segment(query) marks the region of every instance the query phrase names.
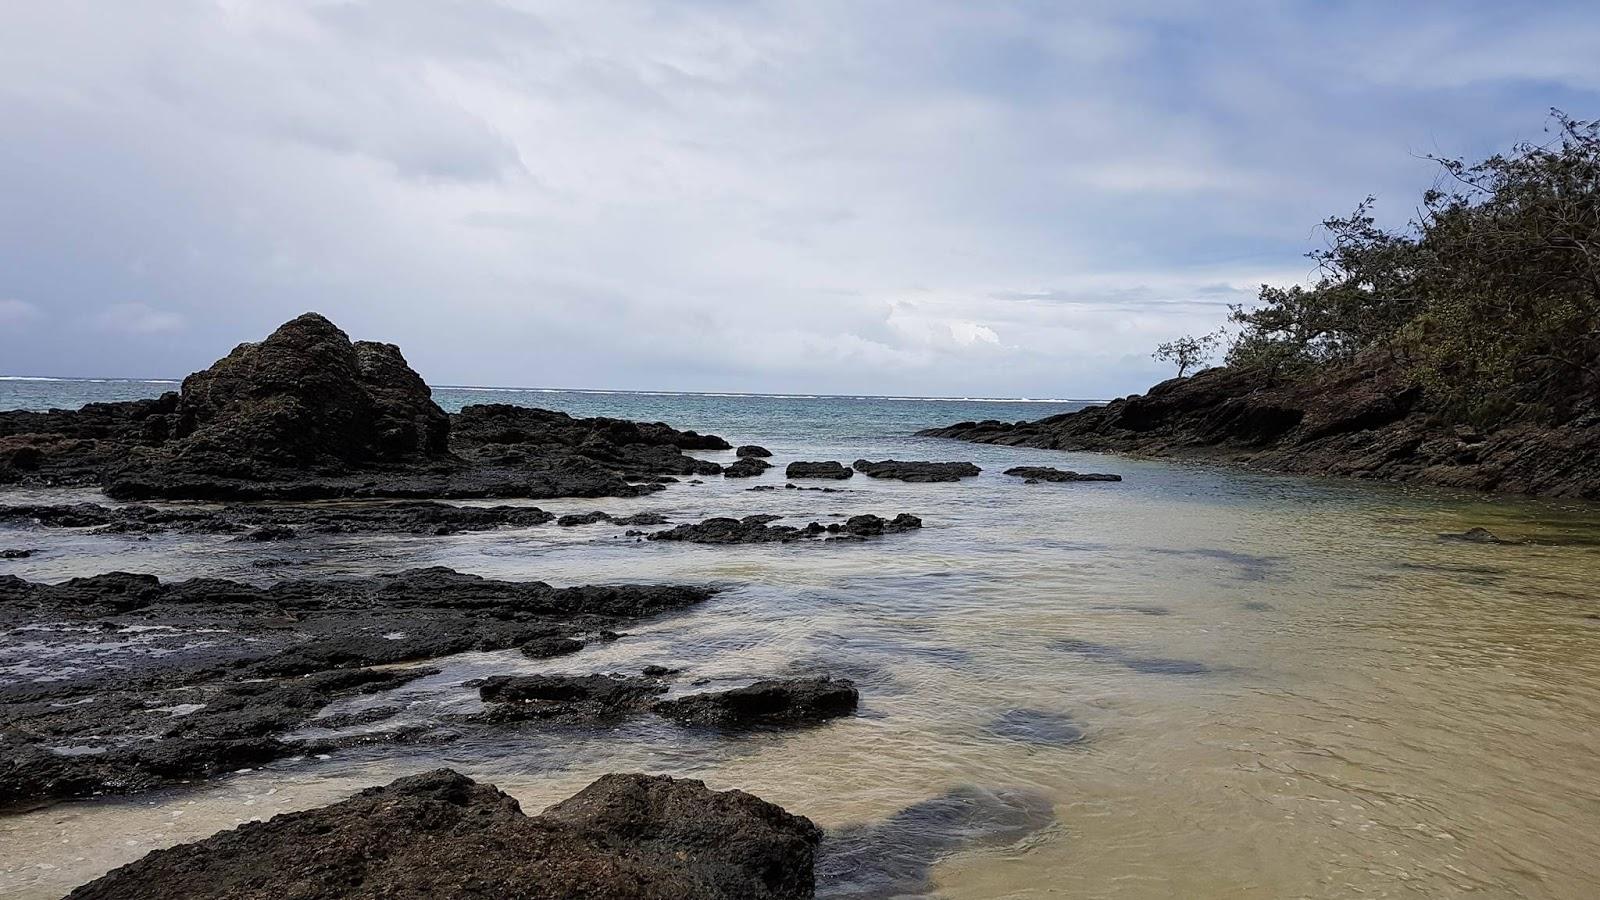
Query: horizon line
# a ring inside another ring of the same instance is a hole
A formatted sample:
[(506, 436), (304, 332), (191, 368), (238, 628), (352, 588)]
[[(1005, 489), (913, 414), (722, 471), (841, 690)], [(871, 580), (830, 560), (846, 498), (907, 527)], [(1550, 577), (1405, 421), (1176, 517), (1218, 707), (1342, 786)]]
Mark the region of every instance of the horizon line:
[[(540, 393), (611, 394), (631, 394), (651, 396), (760, 397), (788, 399), (841, 399), (962, 402), (1056, 403), (1107, 403), (1108, 399), (1098, 398), (971, 397), (900, 395), (882, 395), (863, 393), (801, 393), (789, 392), (652, 390), (612, 388), (584, 388), (451, 384), (431, 384), (427, 387), (436, 390), (467, 390)], [(0, 375), (0, 381), (37, 382), (76, 382), (105, 383), (118, 382), (156, 384), (181, 384), (182, 378), (139, 378), (125, 377)]]

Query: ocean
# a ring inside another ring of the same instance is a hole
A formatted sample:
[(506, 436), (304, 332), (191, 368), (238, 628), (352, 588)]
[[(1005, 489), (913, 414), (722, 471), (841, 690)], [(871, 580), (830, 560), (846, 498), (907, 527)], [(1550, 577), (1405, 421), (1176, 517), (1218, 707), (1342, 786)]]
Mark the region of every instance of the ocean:
[[(488, 576), (565, 584), (668, 581), (718, 584), (726, 589), (705, 606), (632, 629), (623, 639), (563, 659), (534, 661), (513, 652), (464, 654), (434, 663), (442, 672), (383, 695), (341, 703), (401, 705), (401, 723), (428, 722), (477, 702), (466, 682), (495, 672), (623, 672), (658, 663), (721, 681), (800, 669), (852, 676), (862, 691), (861, 713), (816, 729), (728, 738), (641, 723), (602, 733), (511, 732), (494, 739), (356, 749), (324, 759), (286, 759), (209, 782), (124, 798), (65, 803), (0, 819), (0, 897), (49, 898), (149, 851), (445, 764), (495, 784), (535, 811), (610, 771), (665, 772), (750, 791), (830, 828), (879, 841), (851, 867), (823, 865), (821, 897), (1102, 898), (1585, 897), (1600, 878), (1592, 836), (1600, 830), (1600, 508), (1253, 472), (1197, 464), (966, 444), (914, 436), (918, 429), (969, 419), (1030, 419), (1083, 407), (1084, 402), (735, 395), (439, 387), (441, 406), (503, 402), (669, 423), (771, 448), (780, 467), (754, 480), (709, 478), (642, 498), (538, 501), (548, 511), (660, 512), (675, 522), (762, 512), (796, 524), (864, 512), (921, 515), (923, 530), (859, 544), (712, 546), (638, 542), (606, 524), (436, 536), (314, 536), (264, 546), (195, 535), (108, 535), (0, 527), (0, 545), (39, 549), (32, 558), (0, 562), (0, 575), (50, 581), (113, 570), (258, 581), (441, 565)], [(858, 457), (974, 461), (984, 473), (956, 484), (907, 484), (854, 477), (832, 493), (748, 490), (782, 483), (783, 462)], [(64, 406), (160, 393), (169, 382), (0, 381), (0, 408)], [(1028, 485), (1001, 473), (1014, 464), (1121, 473), (1122, 483)], [(27, 679), (62, 661), (31, 658), (27, 635), (5, 634), (0, 679)], [(0, 501), (97, 498), (92, 490), (0, 492)], [(1441, 537), (1476, 525), (1523, 544), (1471, 544)]]

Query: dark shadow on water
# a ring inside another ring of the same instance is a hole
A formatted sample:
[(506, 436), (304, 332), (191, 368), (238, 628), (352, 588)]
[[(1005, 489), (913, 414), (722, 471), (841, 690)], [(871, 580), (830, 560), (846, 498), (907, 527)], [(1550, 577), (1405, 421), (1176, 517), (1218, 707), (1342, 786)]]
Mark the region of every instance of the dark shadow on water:
[(1004, 712), (991, 721), (984, 730), (996, 737), (1032, 744), (1050, 746), (1065, 746), (1083, 742), (1087, 736), (1085, 730), (1069, 716), (1062, 713), (1026, 708), (1018, 708)]
[(1213, 670), (1206, 664), (1198, 661), (1172, 658), (1139, 656), (1117, 647), (1079, 639), (1059, 639), (1051, 644), (1052, 649), (1073, 653), (1097, 661), (1119, 664), (1133, 671), (1149, 674), (1190, 675), (1210, 674)]
[(1094, 611), (1113, 612), (1122, 612), (1135, 613), (1148, 616), (1165, 616), (1170, 615), (1172, 611), (1168, 607), (1129, 604), (1108, 604), (1091, 607)]
[(1279, 573), (1284, 561), (1282, 557), (1273, 557), (1211, 548), (1189, 549), (1149, 548), (1149, 552), (1164, 555), (1223, 562), (1235, 567), (1237, 577), (1246, 581), (1261, 581)]
[(847, 826), (828, 833), (817, 859), (817, 898), (888, 898), (923, 895), (932, 890), (931, 869), (936, 862), (954, 852), (980, 847), (1009, 845), (1053, 823), (1053, 805), (1042, 793), (1024, 789), (990, 789), (962, 785), (944, 795), (916, 803), (879, 822)]

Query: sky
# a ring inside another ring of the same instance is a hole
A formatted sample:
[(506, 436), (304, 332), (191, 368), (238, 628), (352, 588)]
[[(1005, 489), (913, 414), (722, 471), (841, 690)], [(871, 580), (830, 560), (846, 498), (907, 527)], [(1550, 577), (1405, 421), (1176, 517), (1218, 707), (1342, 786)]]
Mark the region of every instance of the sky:
[(990, 2), (855, 0), (612, 2), (396, 0), (52, 0), (0, 4), (0, 374), (98, 377), (179, 377), (308, 309), (326, 314), (356, 338), (395, 342), (430, 383), (668, 390), (1106, 398), (1138, 391), (1172, 371), (1149, 357), (1158, 342), (1220, 326), (1230, 303), (1250, 303), (1261, 283), (1306, 282), (1319, 221), (1375, 194), (1381, 220), (1401, 225), (1437, 174), (1426, 153), (1480, 157), (1520, 140), (1543, 140), (1549, 107), (1600, 118), (1600, 6), (1590, 2)]

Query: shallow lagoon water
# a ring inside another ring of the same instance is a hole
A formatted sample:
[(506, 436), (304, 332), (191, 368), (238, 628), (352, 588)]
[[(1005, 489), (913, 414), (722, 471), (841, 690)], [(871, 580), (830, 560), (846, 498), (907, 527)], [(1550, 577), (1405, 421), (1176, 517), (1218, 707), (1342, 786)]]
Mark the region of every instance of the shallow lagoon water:
[[(539, 502), (552, 512), (658, 510), (677, 520), (772, 511), (794, 524), (861, 512), (921, 514), (924, 530), (861, 544), (720, 547), (634, 542), (613, 525), (537, 528), (443, 537), (318, 538), (263, 545), (182, 536), (128, 537), (25, 530), (0, 531), (0, 545), (40, 548), (33, 558), (0, 562), (0, 573), (52, 580), (117, 568), (176, 578), (212, 574), (254, 581), (440, 564), (489, 576), (571, 584), (608, 581), (717, 582), (728, 590), (700, 608), (630, 629), (624, 639), (561, 660), (529, 661), (512, 652), (447, 658), (440, 674), (360, 703), (401, 706), (408, 721), (475, 704), (464, 680), (499, 671), (623, 671), (659, 662), (720, 683), (783, 671), (840, 671), (862, 685), (862, 714), (814, 730), (731, 739), (641, 721), (611, 733), (514, 731), (455, 743), (372, 748), (323, 759), (289, 760), (213, 782), (127, 798), (70, 803), (0, 819), (0, 896), (51, 897), (145, 852), (281, 811), (320, 805), (401, 775), (446, 764), (503, 787), (531, 811), (569, 795), (605, 771), (640, 770), (700, 777), (716, 788), (742, 788), (814, 819), (839, 836), (819, 891), (825, 896), (1196, 898), (1367, 897), (1589, 897), (1600, 893), (1600, 548), (1600, 509), (915, 438), (914, 429), (969, 418), (1034, 418), (1063, 406), (865, 400), (496, 393), (492, 399), (670, 422), (770, 447), (781, 467), (753, 480), (711, 478), (644, 498)], [(957, 484), (911, 485), (858, 478), (828, 485), (845, 493), (745, 490), (782, 483), (781, 464), (793, 459), (972, 459), (985, 473)], [(1123, 473), (1122, 484), (1027, 485), (999, 473), (1022, 463)], [(1488, 545), (1440, 539), (1475, 525), (1530, 544)], [(446, 406), (492, 398), (440, 392)], [(10, 657), (27, 636), (6, 635)]]

